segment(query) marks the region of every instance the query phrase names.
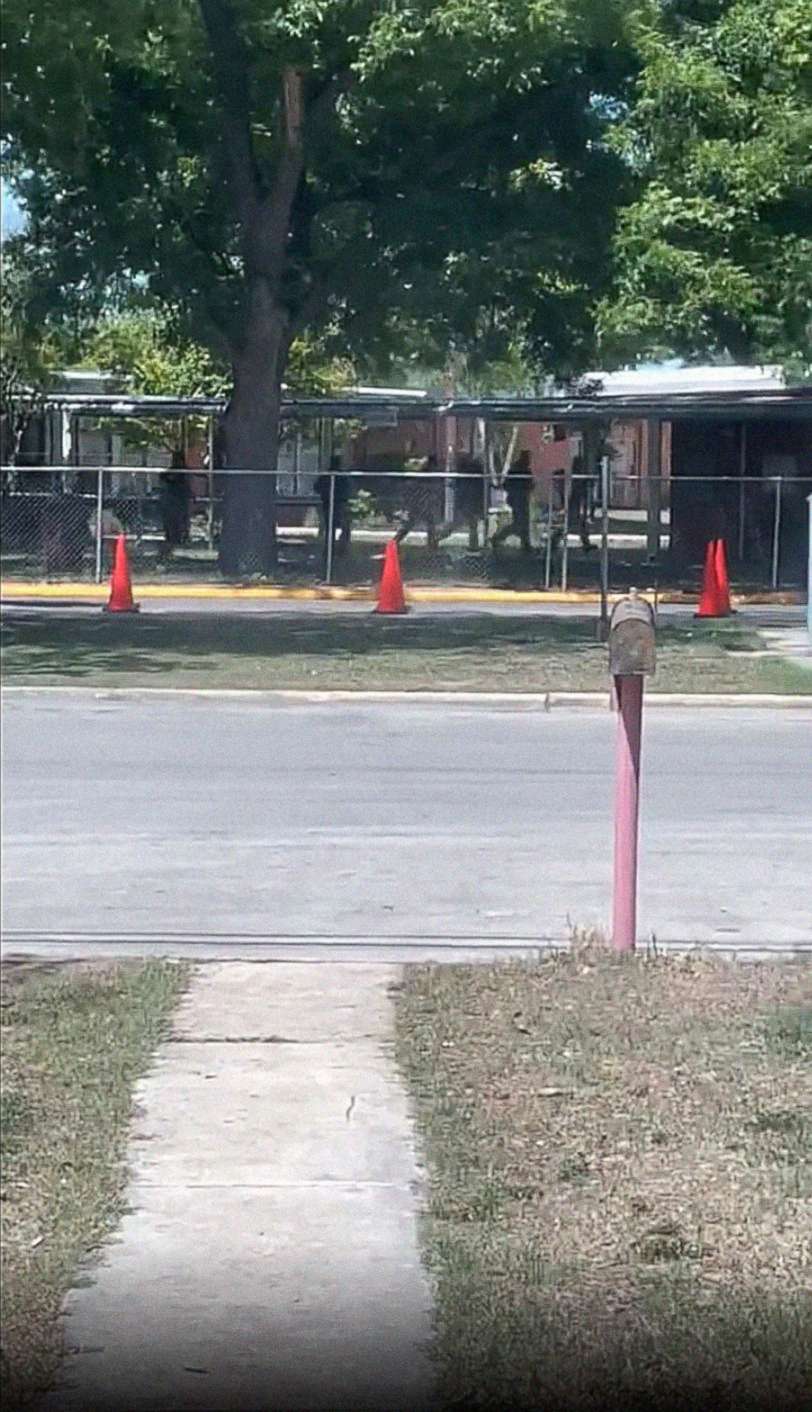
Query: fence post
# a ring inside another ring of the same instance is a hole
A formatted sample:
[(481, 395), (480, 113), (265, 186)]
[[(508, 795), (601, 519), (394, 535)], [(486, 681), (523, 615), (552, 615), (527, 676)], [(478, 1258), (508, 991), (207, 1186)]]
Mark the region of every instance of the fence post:
[(326, 548), (325, 581), (328, 586), (332, 584), (333, 555), (334, 551), (335, 519), (335, 470), (331, 468), (329, 474), (328, 511), (326, 534)]
[(609, 510), (610, 466), (609, 457), (605, 454), (601, 459), (601, 485), (602, 507), (600, 576), (600, 591), (601, 597), (599, 630), (600, 640), (605, 641), (608, 633), (609, 550)]
[(807, 604), (807, 627), (810, 638), (812, 638), (812, 493), (807, 498), (809, 510), (809, 528), (808, 561)]
[(561, 591), (565, 592), (568, 587), (568, 547), (571, 489), (572, 472), (569, 468), (564, 474), (564, 519), (561, 566)]
[(646, 479), (648, 492), (647, 501), (647, 554), (649, 558), (659, 560), (661, 525), (662, 427), (660, 419), (650, 419), (647, 424), (647, 456)]
[(209, 550), (213, 552), (214, 546), (214, 459), (215, 451), (215, 425), (213, 416), (209, 416), (207, 428), (208, 476), (207, 541)]
[(98, 585), (102, 580), (103, 558), (102, 554), (103, 544), (103, 529), (102, 525), (103, 505), (103, 487), (104, 469), (99, 465), (97, 472), (96, 516), (95, 525), (95, 581)]
[(443, 485), (443, 528), (453, 524), (456, 501), (456, 478), (457, 465), (456, 442), (456, 420), (449, 417), (444, 417), (441, 424), (444, 430), (445, 442), (444, 460), (445, 478)]
[(775, 509), (773, 531), (771, 587), (775, 590), (779, 585), (779, 572), (780, 550), (782, 485), (782, 476), (777, 476), (776, 480)]
[(545, 572), (544, 583), (545, 589), (549, 590), (551, 583), (553, 516), (554, 475), (550, 472), (547, 509), (547, 531), (545, 561)]
[(300, 470), (302, 446), (302, 433), (301, 426), (297, 425), (294, 441), (293, 452), (293, 493), (297, 496), (300, 492)]
[(487, 551), (490, 513), (492, 471), (491, 464), (491, 452), (489, 428), (487, 421), (483, 420), (482, 437), (483, 487), (482, 486), (483, 502), (483, 552)]
[(739, 463), (739, 514), (738, 537), (738, 558), (740, 563), (744, 560), (745, 540), (746, 494), (747, 429), (747, 424), (743, 421), (740, 425)]

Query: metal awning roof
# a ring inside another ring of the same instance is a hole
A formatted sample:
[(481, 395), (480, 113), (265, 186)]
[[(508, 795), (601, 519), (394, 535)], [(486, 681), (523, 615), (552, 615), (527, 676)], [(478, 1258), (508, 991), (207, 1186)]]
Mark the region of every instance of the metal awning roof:
[(525, 398), (451, 399), (437, 409), (444, 414), (462, 417), (483, 417), (490, 421), (584, 422), (613, 420), (636, 421), (651, 418), (672, 421), (691, 419), (735, 421), (758, 418), (769, 419), (812, 419), (812, 385), (790, 389), (740, 390), (659, 394), (655, 392), (624, 394), (597, 392), (581, 396), (556, 396), (538, 399)]
[[(287, 398), (282, 403), (283, 420), (422, 420), (445, 414), (464, 419), (479, 418), (494, 422), (582, 423), (613, 420), (632, 421), (653, 418), (669, 421), (692, 419), (726, 421), (761, 419), (790, 420), (812, 420), (812, 384), (803, 387), (679, 392), (611, 393), (598, 390), (570, 396), (561, 394), (540, 398), (527, 397), (445, 398), (393, 392), (391, 396), (361, 392), (331, 397)], [(225, 399), (198, 397), (177, 398), (65, 393), (50, 395), (45, 402), (53, 408), (84, 417), (173, 418), (222, 415), (227, 405)]]
[(201, 397), (184, 397), (180, 398), (116, 394), (52, 393), (45, 398), (46, 405), (55, 410), (61, 410), (77, 415), (92, 417), (178, 418), (196, 415), (222, 415), (227, 404), (224, 399)]
[[(44, 399), (49, 407), (76, 415), (98, 418), (106, 417), (170, 419), (197, 416), (220, 416), (226, 411), (227, 400), (223, 398), (143, 396), (120, 394), (53, 393)], [(282, 416), (287, 419), (323, 418), (327, 419), (376, 417), (409, 412), (421, 416), (433, 416), (439, 403), (427, 394), (418, 395), (398, 394), (383, 397), (377, 393), (326, 397), (282, 399)]]

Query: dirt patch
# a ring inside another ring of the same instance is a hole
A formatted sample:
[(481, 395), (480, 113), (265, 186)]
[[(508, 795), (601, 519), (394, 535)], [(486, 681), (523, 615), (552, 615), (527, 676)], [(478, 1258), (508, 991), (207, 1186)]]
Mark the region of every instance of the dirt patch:
[(536, 964), (411, 969), (398, 999), (400, 1060), (411, 1087), (430, 1181), (423, 1230), (437, 1297), (443, 1393), (447, 1406), (594, 1409), (608, 1407), (800, 1407), (812, 1386), (812, 995), (808, 973), (788, 967), (740, 966), (698, 958), (621, 960), (593, 947)]
[(84, 960), (52, 958), (41, 959), (27, 957), (5, 958), (0, 963), (0, 996), (4, 1005), (12, 1003), (18, 987), (27, 985), (34, 980), (42, 983), (63, 981), (85, 976), (105, 977), (114, 972), (128, 973), (137, 970), (140, 963), (134, 961), (106, 959), (88, 959)]

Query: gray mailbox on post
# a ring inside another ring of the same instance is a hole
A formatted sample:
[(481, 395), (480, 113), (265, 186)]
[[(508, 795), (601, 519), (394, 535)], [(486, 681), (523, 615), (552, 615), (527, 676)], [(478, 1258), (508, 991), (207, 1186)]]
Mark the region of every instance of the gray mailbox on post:
[(655, 620), (652, 604), (638, 596), (636, 590), (632, 589), (629, 596), (617, 602), (612, 612), (609, 629), (609, 666), (612, 677), (641, 676), (653, 675), (655, 669), (656, 648), (655, 641)]

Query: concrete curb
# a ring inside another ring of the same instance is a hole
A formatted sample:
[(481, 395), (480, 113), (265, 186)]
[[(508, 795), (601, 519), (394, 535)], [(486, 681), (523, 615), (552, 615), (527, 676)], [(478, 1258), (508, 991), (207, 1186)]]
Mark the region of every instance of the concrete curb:
[[(135, 587), (136, 599), (239, 600), (353, 602), (375, 602), (375, 591), (371, 588), (312, 587), (304, 588), (264, 586), (228, 586), (220, 584), (146, 584)], [(600, 594), (588, 590), (558, 591), (517, 590), (480, 587), (416, 588), (407, 590), (407, 601), (417, 603), (581, 604), (587, 606), (600, 604)], [(27, 584), (15, 581), (0, 582), (0, 599), (12, 603), (16, 600), (56, 601), (81, 599), (102, 602), (108, 598), (108, 586), (84, 583), (41, 583)], [(733, 596), (732, 604), (744, 606), (798, 606), (805, 602), (801, 594), (778, 593)], [(665, 591), (657, 595), (659, 604), (691, 606), (697, 602), (697, 594)], [(613, 603), (625, 595), (612, 591), (608, 600)]]
[[(87, 684), (3, 684), (0, 694), (66, 694), (89, 693), (98, 699), (122, 697), (187, 697), (262, 701), (272, 705), (399, 704), (476, 707), (487, 709), (546, 711), (560, 707), (612, 709), (609, 688), (604, 692), (499, 693), (485, 692), (309, 690), (110, 686)], [(812, 712), (812, 695), (728, 694), (649, 693), (645, 697), (647, 706), (658, 707), (781, 709), (800, 709)]]
[[(573, 942), (563, 937), (460, 936), (436, 937), (347, 935), (269, 936), (236, 933), (205, 938), (201, 944), (193, 935), (174, 934), (168, 938), (142, 933), (129, 936), (107, 934), (6, 932), (1, 949), (4, 960), (23, 957), (47, 957), (58, 962), (95, 956), (150, 955), (190, 961), (197, 967), (226, 962), (238, 966), (248, 963), (318, 965), (326, 962), (351, 966), (374, 963), (409, 964), (479, 964), (516, 959), (539, 961), (571, 951)], [(636, 956), (644, 961), (689, 956), (745, 964), (793, 963), (806, 966), (812, 964), (812, 941), (728, 940), (708, 938), (697, 941), (676, 939), (638, 940)]]

